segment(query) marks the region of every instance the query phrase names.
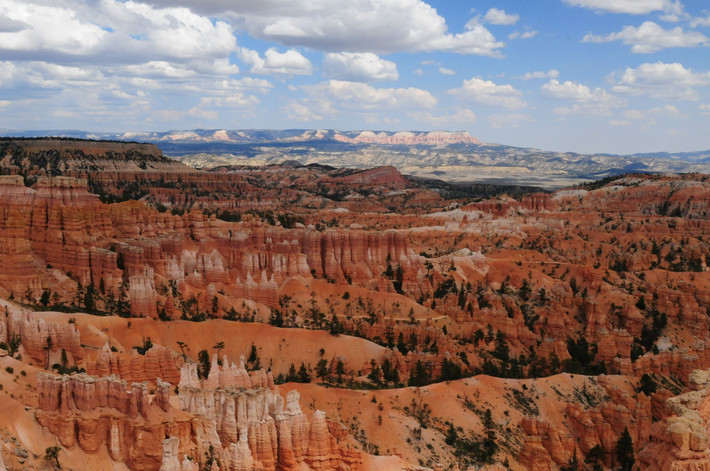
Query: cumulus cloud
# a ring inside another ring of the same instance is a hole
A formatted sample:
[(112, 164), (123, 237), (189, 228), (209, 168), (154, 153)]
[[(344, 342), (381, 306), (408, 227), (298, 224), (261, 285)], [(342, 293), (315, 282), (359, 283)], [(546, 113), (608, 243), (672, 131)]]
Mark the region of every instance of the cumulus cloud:
[(309, 96), (317, 100), (326, 100), (332, 103), (338, 103), (341, 107), (356, 111), (379, 109), (422, 109), (432, 108), (437, 105), (438, 101), (431, 93), (425, 90), (416, 88), (379, 88), (363, 83), (335, 80), (331, 80), (323, 83), (303, 87)]
[(0, 63), (0, 90), (14, 90), (12, 98), (16, 100), (43, 94), (48, 91), (54, 90), (59, 91), (63, 88), (82, 87), (98, 87), (104, 83), (105, 79), (103, 74), (95, 70), (88, 70), (81, 68), (41, 62), (16, 63), (5, 61)]
[(57, 98), (54, 104), (72, 114), (70, 100), (79, 95), (83, 108), (80, 113), (88, 113), (88, 106), (100, 113), (110, 105), (127, 107), (114, 112), (117, 117), (126, 112), (148, 112), (153, 98), (150, 92), (192, 95), (223, 94), (230, 75), (239, 73), (239, 68), (228, 59), (238, 46), (231, 25), (225, 21), (213, 20), (181, 7), (156, 8), (147, 4), (130, 1), (108, 0), (93, 2), (90, 9), (81, 0), (64, 0), (53, 2), (38, 0), (7, 0), (0, 3), (0, 55), (10, 61), (3, 66), (7, 74), (8, 64), (13, 64), (12, 80), (0, 84), (4, 90), (15, 86), (12, 101), (39, 96)]
[(625, 110), (622, 116), (628, 120), (640, 120), (652, 117), (677, 117), (681, 116), (680, 110), (674, 105), (666, 105), (652, 108), (645, 111), (634, 109)]
[(559, 71), (555, 69), (552, 69), (546, 72), (542, 71), (538, 71), (528, 72), (523, 75), (524, 76), (514, 77), (515, 78), (523, 80), (542, 79), (553, 78), (557, 78), (559, 75)]
[(187, 6), (209, 14), (227, 13), (253, 37), (278, 42), (287, 46), (303, 46), (325, 52), (369, 52), (382, 53), (444, 50), (457, 53), (496, 56), (502, 46), (484, 26), (471, 24), (462, 32), (456, 34), (449, 32), (445, 21), (432, 6), (421, 0), (352, 0), (345, 3), (339, 0), (314, 0), (307, 2), (287, 2), (283, 0), (236, 0), (228, 2), (209, 0), (205, 2), (192, 0), (148, 0), (154, 5), (166, 6), (175, 3)]
[(282, 108), (289, 118), (296, 121), (306, 122), (323, 120), (323, 116), (317, 114), (312, 111), (306, 104), (298, 103), (294, 102), (287, 105)]
[(457, 73), (453, 70), (447, 68), (441, 67), (440, 66), (438, 70), (440, 74), (444, 75), (455, 76), (456, 74)]
[(617, 108), (625, 105), (625, 101), (609, 93), (606, 90), (599, 88), (592, 89), (586, 85), (577, 82), (571, 81), (560, 82), (556, 79), (552, 79), (541, 87), (541, 93), (543, 97), (572, 102), (571, 107), (563, 107), (554, 109), (555, 113), (563, 115), (572, 114), (599, 115), (608, 115), (612, 108)]
[(331, 80), (312, 85), (305, 85), (301, 87), (307, 98), (289, 103), (282, 108), (289, 118), (300, 121), (318, 121), (326, 118), (337, 119), (346, 115), (355, 115), (366, 122), (371, 123), (382, 123), (389, 119), (386, 113), (418, 113), (435, 108), (439, 101), (431, 93), (425, 90), (416, 88), (387, 88), (375, 87), (366, 83), (337, 80)]
[(323, 72), (326, 77), (334, 79), (359, 82), (367, 82), (389, 80), (398, 80), (399, 76), (396, 63), (382, 59), (374, 53), (356, 53), (342, 52), (340, 53), (330, 53), (326, 54), (323, 65)]
[(700, 104), (699, 107), (700, 112), (705, 115), (710, 115), (710, 104)]
[(475, 122), (477, 118), (475, 113), (471, 109), (463, 108), (458, 110), (454, 113), (445, 115), (435, 115), (430, 112), (426, 112), (410, 113), (410, 116), (414, 119), (418, 121), (424, 122), (436, 128), (441, 128), (460, 129), (462, 124), (471, 124)]
[(603, 35), (588, 34), (583, 38), (583, 42), (589, 42), (598, 43), (616, 41), (621, 41), (627, 45), (632, 45), (632, 53), (652, 53), (663, 49), (681, 47), (694, 47), (707, 44), (709, 39), (704, 35), (698, 32), (691, 31), (685, 32), (681, 27), (677, 27), (670, 30), (666, 30), (654, 22), (650, 21), (646, 21), (640, 27), (626, 26), (619, 32)]
[(492, 24), (501, 25), (514, 25), (519, 19), (519, 15), (515, 14), (507, 14), (504, 10), (496, 8), (490, 8), (486, 14), (483, 18), (484, 21)]
[(705, 27), (710, 27), (710, 15), (705, 16), (707, 17), (696, 17), (691, 19), (689, 23), (691, 28), (697, 28), (698, 26)]
[(675, 11), (678, 7), (676, 1), (670, 0), (562, 0), (566, 3), (572, 5), (599, 11), (605, 11), (615, 13), (638, 14), (646, 14), (658, 11)]
[(662, 99), (674, 99), (688, 101), (697, 101), (700, 96), (696, 88), (702, 86), (710, 85), (710, 72), (695, 72), (679, 63), (668, 63), (658, 62), (641, 64), (638, 68), (628, 68), (619, 76), (612, 75), (611, 79), (616, 83), (612, 88), (615, 92), (633, 95), (646, 95)]
[(519, 39), (527, 39), (535, 37), (538, 33), (538, 31), (537, 31), (531, 30), (533, 31), (526, 31), (522, 33), (516, 32), (514, 32), (508, 35), (508, 38), (512, 40)]
[(448, 91), (448, 93), (462, 99), (481, 105), (513, 109), (522, 108), (526, 106), (522, 93), (509, 84), (505, 85), (498, 85), (491, 81), (484, 80), (479, 78), (473, 78), (469, 80), (464, 80), (462, 87), (454, 89)]
[(312, 64), (308, 59), (296, 50), (288, 50), (283, 53), (279, 53), (275, 48), (271, 48), (266, 51), (263, 59), (258, 52), (247, 48), (240, 48), (238, 54), (240, 59), (251, 66), (250, 73), (264, 75), (278, 74), (289, 75), (312, 75)]
[(22, 21), (12, 19), (4, 15), (0, 15), (0, 33), (16, 33), (21, 31), (25, 29), (28, 25)]
[(28, 59), (81, 62), (118, 63), (140, 63), (149, 60), (186, 60), (225, 57), (236, 48), (236, 41), (230, 25), (223, 21), (212, 22), (209, 18), (198, 15), (185, 8), (173, 8), (157, 9), (145, 4), (112, 0), (99, 1), (89, 9), (76, 0), (61, 2), (56, 6), (30, 0), (7, 0), (0, 5), (0, 17), (26, 26), (3, 34), (0, 50), (5, 56), (14, 56)]

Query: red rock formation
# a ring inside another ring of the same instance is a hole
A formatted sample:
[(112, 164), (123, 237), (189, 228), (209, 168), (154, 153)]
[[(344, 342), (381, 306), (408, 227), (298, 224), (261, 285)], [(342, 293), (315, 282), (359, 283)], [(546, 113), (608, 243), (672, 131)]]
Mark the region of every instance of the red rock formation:
[(330, 183), (350, 185), (380, 185), (395, 189), (405, 189), (409, 184), (405, 177), (393, 166), (384, 166), (371, 169), (360, 171), (347, 176), (324, 180), (325, 183)]
[[(361, 461), (360, 453), (346, 450), (329, 431), (323, 412), (316, 412), (311, 424), (298, 405), (298, 391), (291, 391), (288, 395), (285, 408), (283, 399), (274, 389), (272, 380), (262, 371), (247, 376), (242, 364), (240, 368), (229, 366), (225, 357), (222, 368), (214, 361), (208, 378), (202, 382), (198, 380), (194, 364), (186, 364), (182, 369), (179, 395), (182, 409), (206, 420), (210, 442), (220, 453), (222, 463), (229, 463), (225, 469), (262, 469), (266, 470), (283, 469), (297, 469), (300, 463), (306, 463), (313, 469), (332, 469), (344, 464), (355, 468)], [(244, 385), (250, 382), (259, 389), (253, 389)]]
[(128, 294), (131, 305), (131, 314), (136, 317), (146, 317), (157, 318), (157, 295), (154, 280), (152, 275), (136, 275), (130, 277)]
[(595, 397), (602, 393), (610, 398), (595, 408), (575, 402), (567, 403), (565, 414), (566, 428), (560, 429), (554, 427), (544, 419), (524, 417), (520, 425), (526, 435), (524, 445), (517, 459), (528, 469), (548, 470), (567, 465), (575, 455), (580, 459), (594, 446), (601, 445), (609, 454), (613, 453), (620, 434), (627, 427), (636, 446), (647, 441), (651, 427), (651, 400), (643, 394), (633, 397), (605, 378), (600, 376), (598, 383), (601, 389), (595, 387), (588, 390), (586, 384), (581, 394)]
[(8, 311), (6, 316), (2, 316), (0, 323), (0, 341), (7, 342), (11, 336), (20, 336), (22, 346), (27, 355), (38, 362), (44, 363), (47, 357), (47, 338), (51, 339), (51, 352), (58, 352), (62, 349), (76, 361), (80, 361), (84, 355), (81, 345), (79, 332), (75, 325), (70, 323), (62, 324), (47, 322), (40, 318), (35, 318), (31, 311)]
[(197, 378), (195, 364), (183, 365), (179, 392), (180, 410), (173, 409), (170, 404), (171, 384), (158, 379), (154, 395), (149, 395), (146, 383), (133, 383), (129, 388), (126, 382), (114, 376), (94, 377), (84, 374), (58, 376), (42, 372), (38, 373), (39, 407), (36, 413), (37, 421), (60, 439), (62, 446), (72, 449), (77, 446), (87, 452), (93, 452), (106, 445), (112, 458), (126, 463), (133, 470), (192, 471), (196, 463), (201, 462), (211, 446), (224, 471), (249, 470), (297, 470), (304, 463), (315, 469), (334, 469), (344, 465), (354, 469), (363, 461), (359, 452), (341, 444), (343, 437), (337, 438), (330, 433), (324, 412), (316, 412), (311, 424), (298, 405), (298, 393), (291, 390), (284, 408), (284, 400), (274, 388), (273, 379), (263, 371), (249, 373), (235, 366), (220, 368), (216, 362), (214, 372), (202, 384)]
[(671, 470), (685, 471), (710, 469), (710, 450), (707, 433), (710, 408), (710, 371), (695, 370), (689, 377), (691, 391), (666, 400), (666, 407), (671, 414), (664, 421), (656, 422), (651, 429), (651, 440), (638, 454), (639, 462), (642, 468), (650, 471)]
[(141, 356), (135, 349), (127, 354), (112, 352), (107, 343), (101, 349), (95, 359), (88, 359), (86, 363), (87, 374), (101, 376), (115, 375), (128, 382), (155, 382), (157, 377), (174, 385), (180, 381), (180, 369), (183, 363), (182, 358), (174, 351), (160, 345), (154, 345)]

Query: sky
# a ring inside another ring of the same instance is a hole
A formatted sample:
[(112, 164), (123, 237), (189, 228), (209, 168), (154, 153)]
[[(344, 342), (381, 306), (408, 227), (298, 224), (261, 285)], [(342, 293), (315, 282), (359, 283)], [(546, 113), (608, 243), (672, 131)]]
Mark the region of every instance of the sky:
[(101, 132), (129, 132), (195, 129), (242, 129), (437, 130), (466, 131), (486, 142), (561, 151), (621, 153), (710, 150), (710, 3), (706, 0), (305, 0), (144, 0), (0, 0), (0, 128), (16, 130), (74, 129)]

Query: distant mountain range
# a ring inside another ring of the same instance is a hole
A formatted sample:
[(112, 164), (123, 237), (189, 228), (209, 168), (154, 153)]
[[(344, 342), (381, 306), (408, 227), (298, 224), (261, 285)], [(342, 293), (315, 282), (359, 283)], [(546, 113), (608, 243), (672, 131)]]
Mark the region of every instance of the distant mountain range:
[(369, 168), (374, 166), (393, 165), (406, 175), (450, 181), (526, 185), (554, 188), (628, 172), (663, 173), (710, 173), (710, 150), (672, 154), (663, 152), (627, 155), (597, 154), (582, 154), (567, 152), (554, 152), (485, 143), (465, 132), (434, 131), (424, 132), (349, 131), (292, 129), (287, 130), (197, 130), (158, 132), (96, 133), (80, 131), (16, 131), (0, 130), (0, 136), (19, 137), (61, 136), (89, 139), (107, 139), (156, 143), (166, 155), (193, 166), (203, 168), (240, 165), (266, 165), (295, 159), (304, 164), (318, 163), (341, 167)]

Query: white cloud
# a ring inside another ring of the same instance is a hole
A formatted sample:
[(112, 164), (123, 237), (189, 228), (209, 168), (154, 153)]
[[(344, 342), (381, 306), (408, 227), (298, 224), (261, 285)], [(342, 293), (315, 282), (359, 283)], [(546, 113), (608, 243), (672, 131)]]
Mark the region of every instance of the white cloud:
[(230, 25), (223, 21), (214, 21), (191, 12), (186, 8), (171, 8), (157, 9), (145, 4), (115, 0), (105, 0), (93, 3), (90, 9), (77, 0), (67, 0), (51, 6), (38, 0), (5, 0), (0, 6), (0, 15), (14, 24), (23, 23), (24, 28), (10, 28), (11, 32), (4, 32), (0, 46), (0, 50), (6, 54), (23, 53), (24, 59), (97, 62), (102, 64), (113, 63), (140, 63), (150, 60), (186, 60), (225, 57), (236, 48), (236, 41)]
[(699, 106), (699, 110), (702, 114), (706, 115), (710, 115), (710, 104), (700, 104)]
[(557, 78), (559, 75), (559, 71), (555, 69), (552, 69), (546, 72), (542, 71), (527, 72), (523, 76), (515, 77), (513, 78), (524, 80), (540, 79), (553, 78)]
[(541, 93), (543, 97), (560, 100), (565, 100), (574, 103), (569, 107), (556, 108), (554, 112), (558, 114), (609, 115), (611, 109), (624, 106), (625, 102), (621, 99), (600, 88), (592, 89), (586, 85), (577, 82), (567, 81), (561, 83), (556, 79), (552, 79), (541, 87)]
[(440, 66), (438, 70), (440, 74), (444, 75), (455, 76), (456, 74), (457, 73), (453, 70), (447, 68), (441, 67)]
[(465, 100), (475, 103), (488, 106), (514, 109), (526, 107), (526, 103), (521, 92), (510, 85), (498, 85), (491, 81), (484, 80), (479, 78), (473, 78), (469, 80), (464, 80), (462, 88), (448, 90), (448, 93)]
[(705, 17), (696, 17), (691, 19), (689, 23), (691, 28), (697, 28), (698, 26), (705, 27), (710, 27), (710, 14)]
[(283, 53), (279, 53), (275, 48), (271, 48), (266, 51), (263, 59), (257, 51), (244, 48), (240, 48), (238, 54), (240, 59), (251, 66), (250, 73), (264, 75), (280, 74), (285, 75), (312, 75), (312, 64), (307, 58), (297, 51), (290, 49)]
[[(236, 39), (229, 23), (197, 15), (186, 8), (156, 8), (132, 1), (104, 0), (93, 2), (90, 9), (80, 0), (49, 2), (42, 0), (6, 0), (0, 3), (0, 55), (14, 61), (13, 83), (5, 81), (0, 87), (15, 87), (14, 100), (35, 96), (57, 97), (56, 106), (68, 108), (74, 105), (84, 114), (88, 105), (104, 111), (109, 103), (114, 106), (128, 106), (144, 112), (150, 109), (151, 98), (147, 91), (169, 92), (186, 95), (222, 93), (221, 88), (230, 75), (239, 73), (239, 68), (229, 62), (229, 57), (236, 49)], [(68, 97), (73, 93), (80, 95), (82, 104), (68, 105)], [(122, 113), (116, 109), (116, 117)]]
[(425, 90), (416, 88), (378, 88), (364, 83), (334, 80), (330, 80), (316, 85), (308, 85), (302, 87), (309, 97), (312, 112), (321, 115), (335, 115), (342, 111), (349, 111), (359, 113), (378, 111), (430, 109), (437, 105), (438, 101), (431, 93)]
[(181, 4), (209, 14), (227, 13), (252, 36), (263, 40), (274, 41), (287, 46), (302, 46), (325, 52), (366, 52), (383, 53), (445, 50), (458, 53), (497, 56), (504, 43), (497, 41), (487, 29), (480, 25), (470, 25), (465, 31), (456, 34), (449, 32), (444, 18), (431, 6), (423, 0), (352, 0), (348, 2), (337, 0), (312, 0), (308, 2), (288, 2), (284, 0), (233, 0), (229, 2), (214, 0), (203, 1), (189, 0), (147, 0), (153, 4), (162, 5)]
[(211, 108), (232, 108), (230, 109), (238, 108), (238, 109), (251, 107), (260, 103), (258, 99), (252, 95), (235, 94), (230, 96), (218, 97), (205, 97), (201, 99), (198, 105), (198, 108), (206, 109)]
[(643, 112), (639, 110), (631, 109), (629, 110), (624, 111), (623, 116), (628, 119), (632, 119), (637, 120), (642, 119), (646, 117), (646, 113)]
[(638, 14), (647, 14), (656, 11), (672, 11), (676, 9), (675, 2), (671, 0), (562, 0), (566, 3), (572, 5), (599, 11), (605, 11), (615, 13)]
[(420, 76), (423, 75), (424, 71), (421, 69), (416, 69), (413, 71), (414, 75)]
[(23, 98), (23, 95), (32, 95), (41, 90), (59, 90), (63, 88), (86, 87), (98, 87), (105, 84), (105, 78), (103, 74), (95, 70), (89, 70), (81, 68), (41, 62), (35, 62), (15, 63), (7, 61), (0, 63), (0, 89), (13, 90), (17, 91), (15, 99)]
[(645, 111), (642, 111), (634, 109), (625, 110), (622, 116), (628, 120), (640, 120), (651, 117), (680, 117), (681, 115), (680, 111), (675, 105), (663, 105), (665, 106), (655, 107)]
[(619, 40), (628, 45), (632, 45), (632, 53), (649, 53), (656, 52), (663, 49), (679, 47), (694, 47), (707, 44), (708, 38), (704, 35), (698, 32), (689, 31), (685, 32), (681, 27), (677, 27), (670, 30), (666, 30), (657, 24), (651, 21), (646, 21), (640, 27), (626, 26), (619, 32), (603, 35), (588, 34), (583, 38), (583, 42), (589, 42), (598, 43), (615, 41)]
[(516, 32), (514, 32), (508, 35), (508, 38), (512, 40), (517, 39), (528, 39), (537, 36), (538, 32), (538, 31), (533, 30), (531, 31), (526, 31), (522, 33)]
[(507, 14), (504, 10), (495, 8), (490, 8), (486, 14), (483, 18), (483, 20), (489, 23), (499, 25), (512, 25), (516, 23), (519, 19), (519, 15), (515, 14)]
[(287, 105), (282, 108), (287, 114), (288, 118), (297, 121), (307, 122), (314, 121), (318, 121), (323, 120), (323, 117), (317, 114), (312, 112), (310, 108), (304, 104), (294, 102)]
[(625, 120), (610, 120), (609, 123), (610, 125), (617, 126), (631, 126), (633, 123), (631, 121)]
[(27, 27), (28, 25), (22, 21), (14, 20), (3, 15), (0, 18), (0, 33), (16, 33), (21, 31)]
[(610, 78), (616, 82), (612, 89), (619, 93), (624, 93), (632, 95), (648, 95), (655, 98), (691, 101), (696, 101), (701, 97), (695, 88), (710, 85), (710, 72), (695, 72), (690, 69), (686, 69), (681, 63), (667, 63), (659, 62), (641, 64), (638, 68), (627, 68), (617, 79), (614, 75)]
[(477, 118), (475, 114), (471, 109), (465, 108), (461, 109), (458, 109), (455, 113), (446, 115), (433, 115), (432, 113), (428, 112), (411, 113), (410, 116), (415, 120), (427, 123), (436, 128), (461, 129), (461, 126), (465, 124), (471, 124), (475, 122)]
[(431, 41), (427, 48), (422, 47), (423, 50), (436, 50), (460, 53), (461, 54), (470, 54), (495, 57), (502, 57), (499, 49), (503, 47), (504, 43), (497, 41), (493, 35), (482, 25), (470, 23), (466, 25), (466, 32), (453, 35), (449, 34), (443, 35)]
[(330, 53), (326, 54), (323, 65), (323, 72), (326, 77), (341, 80), (363, 82), (367, 82), (389, 80), (398, 80), (399, 76), (396, 63), (382, 59), (374, 53), (356, 53), (342, 52), (340, 53)]

